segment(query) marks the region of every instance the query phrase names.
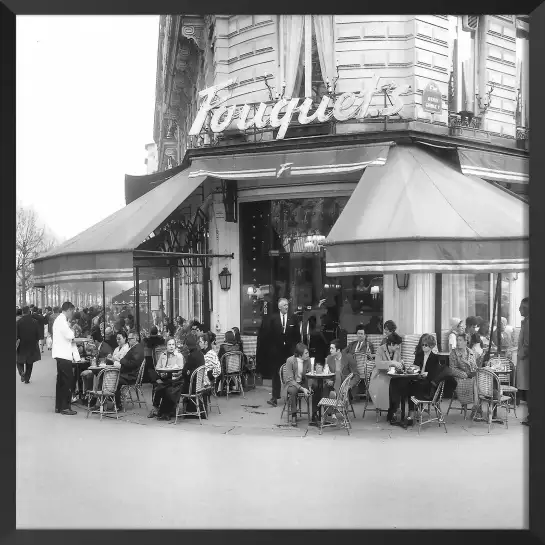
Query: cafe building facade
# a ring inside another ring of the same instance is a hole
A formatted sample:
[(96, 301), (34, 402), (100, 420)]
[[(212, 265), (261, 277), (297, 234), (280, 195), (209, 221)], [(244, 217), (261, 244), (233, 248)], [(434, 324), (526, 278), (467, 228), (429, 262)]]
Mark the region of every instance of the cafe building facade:
[[(275, 310), (279, 297), (289, 298), (292, 309), (303, 316), (303, 328), (312, 314), (323, 327), (355, 333), (356, 324), (394, 319), (401, 333), (420, 333), (448, 329), (450, 318), (472, 315), (491, 318), (495, 279), (490, 268), (467, 267), (461, 254), (459, 270), (410, 272), (410, 267), (380, 266), (371, 269), (333, 261), (330, 234), (362, 227), (378, 241), (400, 232), (408, 241), (418, 239), (434, 218), (439, 239), (469, 238), (479, 247), (480, 239), (494, 238), (524, 241), (526, 250), (494, 261), (502, 276), (502, 314), (514, 328), (519, 325), (518, 304), (528, 292), (527, 220), (528, 156), (528, 18), (515, 16), (298, 15), (161, 16), (158, 46), (154, 138), (157, 149), (157, 171), (143, 176), (125, 176), (126, 208), (36, 262), (43, 285), (55, 281), (132, 279), (147, 301), (134, 302), (140, 324), (161, 321), (157, 316), (196, 318), (218, 334), (238, 325), (243, 335), (255, 336), (264, 317)], [(355, 264), (366, 260), (355, 251), (348, 261)], [(116, 242), (105, 243), (111, 233), (118, 233)], [(68, 263), (79, 254), (80, 265)]]

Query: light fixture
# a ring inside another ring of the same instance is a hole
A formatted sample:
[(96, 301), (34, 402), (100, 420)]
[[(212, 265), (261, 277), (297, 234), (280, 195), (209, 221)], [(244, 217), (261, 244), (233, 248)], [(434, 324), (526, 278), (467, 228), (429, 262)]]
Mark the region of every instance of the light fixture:
[(220, 271), (219, 276), (220, 286), (222, 290), (229, 290), (231, 286), (231, 276), (232, 276), (227, 267), (225, 266), (221, 272)]
[(398, 288), (398, 289), (403, 290), (407, 289), (409, 284), (409, 279), (410, 275), (408, 274), (396, 274), (396, 281)]

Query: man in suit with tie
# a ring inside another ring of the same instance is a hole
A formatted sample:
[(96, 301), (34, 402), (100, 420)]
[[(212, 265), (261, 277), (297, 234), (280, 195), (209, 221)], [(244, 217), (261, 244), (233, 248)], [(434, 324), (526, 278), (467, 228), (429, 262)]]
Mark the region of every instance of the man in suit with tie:
[(359, 324), (356, 329), (357, 340), (350, 342), (343, 352), (353, 355), (359, 352), (367, 353), (368, 347), (370, 352), (373, 353), (373, 347), (368, 342), (366, 337), (365, 328), (364, 324)]
[(299, 319), (295, 314), (288, 314), (289, 303), (287, 299), (281, 298), (278, 303), (279, 313), (271, 316), (266, 329), (265, 347), (268, 355), (269, 367), (272, 374), (272, 398), (266, 402), (276, 408), (278, 399), (281, 399), (281, 386), (279, 374), (280, 367), (285, 363), (288, 357), (293, 356), (295, 348), (298, 342), (301, 342), (301, 333)]

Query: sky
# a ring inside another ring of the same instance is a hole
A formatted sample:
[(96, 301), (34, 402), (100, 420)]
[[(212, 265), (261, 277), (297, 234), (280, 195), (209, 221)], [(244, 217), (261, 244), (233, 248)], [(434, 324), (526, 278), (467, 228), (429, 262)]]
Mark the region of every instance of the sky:
[(124, 174), (146, 175), (146, 144), (153, 142), (153, 129), (159, 16), (136, 16), (18, 16), (16, 22), (17, 41), (16, 74), (16, 188), (18, 204), (33, 208), (50, 233), (62, 242), (95, 224), (124, 206)]

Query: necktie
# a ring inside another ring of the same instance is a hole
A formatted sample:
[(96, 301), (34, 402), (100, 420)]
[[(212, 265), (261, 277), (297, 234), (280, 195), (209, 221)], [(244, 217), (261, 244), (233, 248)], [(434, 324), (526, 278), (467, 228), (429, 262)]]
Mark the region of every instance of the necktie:
[(360, 351), (361, 347), (361, 343), (360, 341), (357, 345), (356, 350), (358, 352)]
[(285, 333), (285, 314), (282, 314), (282, 325), (283, 333)]

